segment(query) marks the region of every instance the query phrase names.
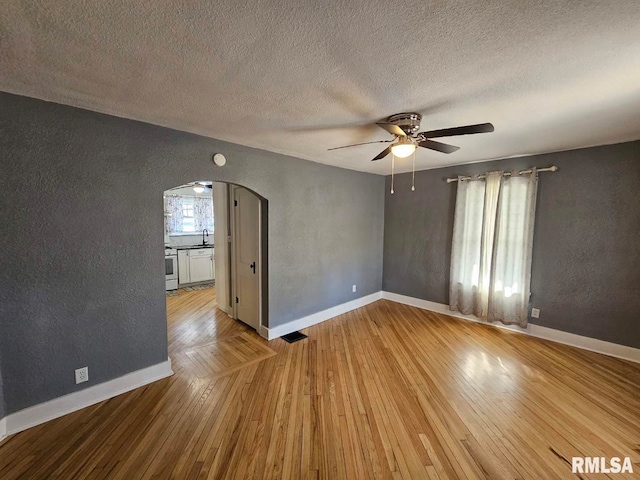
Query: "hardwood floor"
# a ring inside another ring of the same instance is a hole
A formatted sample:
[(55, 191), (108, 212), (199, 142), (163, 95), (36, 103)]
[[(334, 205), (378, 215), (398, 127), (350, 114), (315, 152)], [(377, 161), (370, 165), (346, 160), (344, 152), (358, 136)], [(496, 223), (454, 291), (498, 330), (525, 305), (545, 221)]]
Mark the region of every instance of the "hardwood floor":
[[(574, 456), (632, 457), (635, 474), (611, 474), (611, 478), (640, 478), (640, 365), (385, 301), (378, 302), (305, 330), (309, 338), (290, 345), (279, 339), (267, 342), (216, 308), (211, 289), (168, 297), (170, 355), (173, 360), (174, 376), (13, 436), (0, 445), (0, 479), (150, 479), (243, 478), (340, 479), (382, 478), (395, 479), (533, 479), (574, 478), (568, 462)], [(606, 475), (585, 475), (581, 478), (602, 478)]]

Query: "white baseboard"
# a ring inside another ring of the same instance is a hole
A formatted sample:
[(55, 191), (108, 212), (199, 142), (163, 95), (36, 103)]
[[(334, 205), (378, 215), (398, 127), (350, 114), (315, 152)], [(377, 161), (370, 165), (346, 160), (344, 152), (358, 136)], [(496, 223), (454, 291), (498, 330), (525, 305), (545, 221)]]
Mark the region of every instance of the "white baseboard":
[(3, 441), (7, 434), (6, 425), (6, 418), (2, 418), (1, 420), (0, 418), (0, 443)]
[(172, 375), (171, 360), (167, 358), (167, 361), (133, 372), (112, 380), (30, 407), (9, 415), (0, 421), (0, 440), (4, 430), (4, 435), (11, 435), (32, 427), (92, 405), (135, 389)]
[(261, 337), (266, 339), (269, 340), (269, 330), (268, 328), (261, 325), (260, 326), (258, 332), (258, 333)]
[(382, 298), (382, 292), (376, 292), (376, 293), (365, 296), (330, 308), (293, 321), (288, 322), (270, 329), (265, 327), (261, 327), (260, 335), (269, 340), (275, 339), (292, 332), (312, 326), (353, 310), (364, 306), (374, 302)]
[(464, 315), (457, 312), (450, 311), (447, 305), (389, 292), (383, 291), (382, 298), (392, 301), (443, 314), (462, 319), (509, 330), (594, 352), (634, 362), (640, 363), (640, 349), (566, 332), (529, 323), (526, 328), (486, 322), (472, 315)]

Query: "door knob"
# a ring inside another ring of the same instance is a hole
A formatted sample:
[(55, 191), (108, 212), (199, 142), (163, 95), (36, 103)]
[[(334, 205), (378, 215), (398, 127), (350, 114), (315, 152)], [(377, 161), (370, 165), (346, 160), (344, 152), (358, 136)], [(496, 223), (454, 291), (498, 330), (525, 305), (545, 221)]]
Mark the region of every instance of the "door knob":
[(252, 268), (254, 275), (256, 272), (256, 265), (255, 260), (250, 266), (251, 270)]

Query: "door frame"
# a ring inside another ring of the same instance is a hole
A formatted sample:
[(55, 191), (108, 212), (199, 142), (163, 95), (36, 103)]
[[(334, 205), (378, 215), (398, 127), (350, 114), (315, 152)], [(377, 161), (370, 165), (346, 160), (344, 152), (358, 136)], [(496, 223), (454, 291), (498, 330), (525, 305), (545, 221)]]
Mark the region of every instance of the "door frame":
[(263, 309), (263, 272), (262, 249), (263, 241), (262, 214), (262, 198), (251, 190), (239, 185), (229, 184), (228, 192), (229, 196), (228, 201), (230, 224), (230, 229), (229, 233), (231, 237), (230, 248), (231, 272), (231, 295), (232, 317), (237, 320), (237, 303), (234, 301), (237, 296), (237, 251), (236, 244), (235, 195), (235, 191), (241, 188), (248, 191), (258, 199), (258, 257), (255, 264), (259, 267), (258, 278), (258, 326), (257, 333), (263, 335), (262, 331), (265, 327), (263, 323), (264, 318)]

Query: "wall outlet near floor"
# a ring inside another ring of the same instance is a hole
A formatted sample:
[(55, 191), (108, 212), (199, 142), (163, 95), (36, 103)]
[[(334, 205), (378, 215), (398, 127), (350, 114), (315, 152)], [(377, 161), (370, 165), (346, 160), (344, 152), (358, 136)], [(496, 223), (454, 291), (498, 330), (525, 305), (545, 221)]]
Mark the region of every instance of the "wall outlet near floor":
[(76, 384), (78, 384), (89, 381), (88, 380), (88, 367), (82, 367), (84, 368), (76, 369), (75, 372), (75, 376)]
[(540, 309), (534, 308), (532, 308), (531, 313), (531, 317), (536, 319), (539, 318), (540, 314)]
[(358, 286), (354, 285), (352, 287), (352, 292), (356, 292), (357, 291), (357, 287)]

